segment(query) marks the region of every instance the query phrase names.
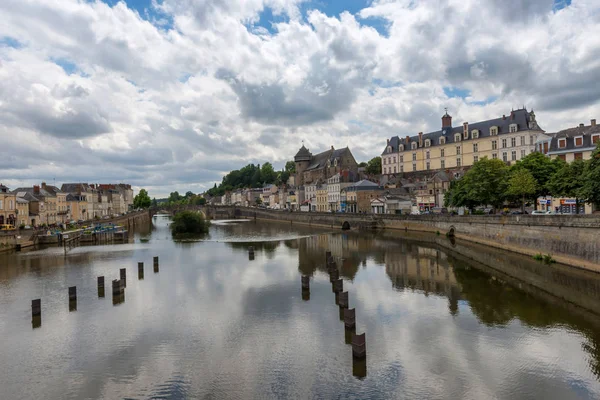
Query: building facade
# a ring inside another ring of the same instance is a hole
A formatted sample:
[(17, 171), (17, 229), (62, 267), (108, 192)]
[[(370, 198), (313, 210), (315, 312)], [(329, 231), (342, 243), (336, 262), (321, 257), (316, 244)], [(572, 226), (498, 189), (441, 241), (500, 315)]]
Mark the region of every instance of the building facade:
[(328, 178), (343, 171), (349, 171), (356, 176), (358, 169), (358, 165), (351, 152), (348, 147), (340, 149), (336, 149), (332, 146), (330, 150), (314, 155), (303, 145), (294, 158), (296, 169), (295, 182), (298, 187), (319, 181), (326, 182)]
[(383, 193), (384, 188), (375, 183), (367, 180), (362, 180), (345, 188), (346, 202), (346, 212), (353, 213), (368, 213), (372, 212), (371, 204), (371, 200), (380, 197)]
[(8, 224), (9, 225), (15, 226), (17, 221), (16, 212), (16, 195), (9, 190), (9, 188), (1, 184), (0, 185), (0, 225)]
[(442, 125), (440, 130), (402, 138), (395, 136), (387, 140), (386, 146), (382, 154), (382, 174), (386, 175), (435, 170), (446, 170), (472, 166), (475, 162), (484, 157), (491, 159), (499, 159), (509, 164), (516, 162), (535, 150), (538, 136), (544, 135), (544, 131), (538, 126), (534, 111), (529, 112), (524, 108), (510, 112), (509, 116), (504, 115), (500, 118), (474, 123), (463, 122), (462, 126), (454, 127), (452, 123), (452, 118), (447, 112), (442, 118)]
[(596, 120), (593, 118), (588, 126), (581, 124), (577, 127), (566, 129), (550, 135), (544, 141), (539, 141), (537, 150), (553, 158), (559, 158), (567, 162), (570, 162), (578, 159), (583, 160), (587, 160), (591, 158), (592, 153), (600, 141), (600, 125), (597, 125)]

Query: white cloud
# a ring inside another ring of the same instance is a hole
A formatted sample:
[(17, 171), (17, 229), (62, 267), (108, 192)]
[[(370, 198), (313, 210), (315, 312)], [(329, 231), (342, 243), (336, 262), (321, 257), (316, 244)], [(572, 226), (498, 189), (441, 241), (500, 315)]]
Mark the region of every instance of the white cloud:
[[(152, 195), (161, 196), (171, 191), (208, 188), (226, 172), (252, 162), (274, 161), (278, 167), (294, 155), (302, 139), (315, 151), (349, 145), (360, 161), (378, 155), (387, 137), (437, 129), (445, 106), (458, 123), (501, 115), (524, 104), (535, 109), (542, 127), (552, 132), (594, 118), (600, 98), (600, 36), (591, 34), (600, 27), (600, 10), (595, 0), (573, 0), (571, 5), (555, 13), (552, 0), (520, 1), (476, 0), (373, 1), (355, 16), (346, 12), (332, 18), (317, 10), (302, 11), (312, 4), (301, 0), (213, 0), (191, 1), (157, 0), (141, 15), (122, 2), (113, 6), (97, 1), (6, 0), (0, 3), (0, 36), (12, 41), (0, 40), (0, 132), (4, 145), (0, 152), (0, 177), (11, 185), (29, 184), (51, 175), (59, 181), (83, 180), (90, 181), (120, 180), (152, 188)], [(260, 14), (267, 6), (278, 19), (273, 25), (259, 26)], [(373, 17), (385, 22), (388, 36), (383, 36), (365, 23)], [(447, 98), (443, 88), (452, 87), (471, 92), (467, 98)]]

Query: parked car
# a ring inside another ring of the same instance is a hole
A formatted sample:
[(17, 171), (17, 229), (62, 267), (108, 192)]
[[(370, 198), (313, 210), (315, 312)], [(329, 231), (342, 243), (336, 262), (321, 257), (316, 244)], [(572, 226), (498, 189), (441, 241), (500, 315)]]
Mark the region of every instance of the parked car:
[(535, 210), (531, 212), (531, 215), (548, 215), (549, 212), (548, 211), (540, 210)]
[(416, 211), (411, 211), (410, 215), (418, 215), (422, 214), (420, 212), (415, 210)]

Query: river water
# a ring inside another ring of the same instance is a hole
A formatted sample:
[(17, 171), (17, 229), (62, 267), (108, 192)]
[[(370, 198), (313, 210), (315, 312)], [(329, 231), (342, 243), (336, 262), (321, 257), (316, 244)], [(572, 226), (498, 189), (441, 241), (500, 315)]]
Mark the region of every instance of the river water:
[[(0, 256), (0, 399), (266, 399), (270, 398), (449, 399), (600, 399), (600, 325), (597, 319), (599, 276), (556, 266), (545, 266), (515, 255), (494, 255), (494, 266), (479, 263), (432, 243), (431, 238), (385, 234), (329, 232), (285, 224), (242, 221), (214, 223), (203, 241), (173, 242), (168, 231), (168, 218), (159, 216), (149, 226), (139, 227), (130, 244), (80, 247), (65, 255), (63, 249), (53, 247)], [(366, 333), (367, 361), (355, 361), (324, 264), (327, 249), (335, 256), (351, 306), (356, 309), (357, 333)], [(128, 269), (124, 303), (113, 304), (110, 281), (119, 277), (119, 268)], [(42, 325), (32, 327), (31, 299), (42, 298)], [(70, 311), (67, 287), (77, 285), (77, 308)], [(106, 276), (106, 297), (98, 298), (96, 276)], [(302, 294), (300, 276), (311, 275), (310, 295)], [(160, 256), (160, 271), (154, 274), (151, 257)], [(144, 280), (139, 280), (137, 262), (145, 262)], [(249, 260), (248, 245), (255, 246), (255, 259)]]

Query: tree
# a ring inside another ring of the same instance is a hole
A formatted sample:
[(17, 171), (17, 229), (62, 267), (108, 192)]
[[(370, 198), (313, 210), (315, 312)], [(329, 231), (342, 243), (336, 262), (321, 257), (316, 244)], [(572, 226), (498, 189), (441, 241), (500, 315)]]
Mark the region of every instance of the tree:
[(508, 189), (507, 193), (522, 198), (522, 212), (525, 208), (525, 201), (527, 196), (531, 196), (536, 194), (537, 188), (537, 184), (536, 180), (533, 175), (528, 169), (524, 168), (519, 168), (512, 172), (510, 177), (508, 181)]
[(358, 167), (367, 167), (368, 164), (366, 162), (362, 162), (358, 164)]
[(532, 175), (536, 182), (536, 187), (535, 198), (548, 195), (549, 193), (547, 186), (548, 182), (552, 176), (560, 167), (559, 159), (553, 160), (539, 152), (535, 152), (529, 154), (518, 162), (512, 167), (513, 171), (522, 168), (527, 169)]
[(576, 201), (576, 213), (579, 213), (579, 199), (583, 198), (587, 200), (584, 185), (588, 184), (588, 178), (586, 174), (586, 164), (581, 160), (576, 160), (569, 164), (561, 160), (560, 161), (560, 167), (553, 175), (547, 184), (547, 188), (552, 196), (557, 197), (574, 197)]
[(586, 202), (600, 207), (600, 142), (598, 142), (596, 148), (592, 153), (591, 159), (587, 161), (584, 171), (583, 182), (580, 194), (582, 199)]
[(285, 171), (289, 173), (290, 174), (295, 174), (296, 172), (296, 165), (294, 161), (287, 161), (285, 165)]
[(277, 175), (271, 163), (267, 162), (265, 163), (264, 163), (260, 171), (260, 174), (263, 181), (263, 183), (268, 184), (275, 182)]
[(146, 190), (145, 189), (141, 189), (139, 193), (134, 198), (134, 203), (133, 201), (134, 208), (143, 208), (141, 209), (149, 208), (152, 203), (152, 201), (149, 196)]
[(155, 197), (154, 199), (153, 197), (152, 202), (152, 207), (157, 207), (158, 205), (158, 203)]
[(174, 191), (176, 192), (171, 192), (168, 199), (168, 202), (173, 204), (179, 202), (182, 198), (178, 192), (179, 191)]
[(194, 196), (194, 193), (190, 191), (187, 191), (185, 195), (185, 198), (189, 198)]
[(502, 205), (505, 199), (507, 187), (507, 179), (508, 168), (501, 160), (484, 158), (475, 163), (473, 166), (459, 181), (454, 183), (446, 195), (447, 204), (450, 206), (459, 207), (463, 206), (471, 209), (476, 206), (481, 205), (492, 205), (497, 208)]
[(190, 234), (198, 234), (207, 233), (209, 228), (209, 223), (206, 221), (201, 213), (192, 211), (183, 211), (178, 213), (174, 216), (173, 221), (170, 225), (171, 231), (174, 236)]
[(366, 169), (366, 173), (370, 175), (378, 175), (382, 173), (382, 164), (381, 157), (378, 156), (373, 158), (368, 162)]

